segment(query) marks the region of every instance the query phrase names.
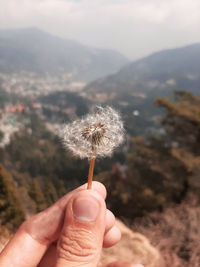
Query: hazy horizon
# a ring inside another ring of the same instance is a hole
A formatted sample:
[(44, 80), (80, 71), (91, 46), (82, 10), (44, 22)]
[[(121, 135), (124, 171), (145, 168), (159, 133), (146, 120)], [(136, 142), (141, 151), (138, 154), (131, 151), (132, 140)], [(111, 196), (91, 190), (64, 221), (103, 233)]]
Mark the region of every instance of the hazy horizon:
[(191, 0), (162, 0), (139, 0), (95, 0), (91, 1), (87, 0), (31, 0), (27, 1), (23, 0), (16, 1), (12, 0), (1, 3), (0, 20), (0, 29), (37, 27), (54, 35), (64, 38), (74, 40), (86, 45), (99, 48), (112, 49), (118, 51), (129, 58), (130, 60), (134, 60), (164, 49), (169, 49), (200, 42), (199, 27), (200, 29), (200, 2), (197, 0), (189, 1)]

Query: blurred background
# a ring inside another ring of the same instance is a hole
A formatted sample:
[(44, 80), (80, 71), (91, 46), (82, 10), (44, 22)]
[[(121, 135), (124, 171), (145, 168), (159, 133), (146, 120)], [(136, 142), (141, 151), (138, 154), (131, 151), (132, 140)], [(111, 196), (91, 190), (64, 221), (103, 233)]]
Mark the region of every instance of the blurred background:
[[(123, 253), (138, 260), (146, 266), (200, 266), (200, 139), (200, 0), (194, 0), (73, 0), (1, 0), (0, 19), (0, 236), (0, 242), (2, 247), (23, 220), (46, 208), (67, 192), (87, 181), (88, 161), (75, 158), (63, 146), (58, 134), (64, 123), (70, 122), (88, 113), (97, 105), (111, 105), (121, 113), (126, 131), (126, 141), (111, 157), (97, 160), (95, 168), (95, 179), (104, 183), (108, 191), (107, 205), (126, 226), (132, 239)], [(109, 257), (105, 255), (104, 260)]]

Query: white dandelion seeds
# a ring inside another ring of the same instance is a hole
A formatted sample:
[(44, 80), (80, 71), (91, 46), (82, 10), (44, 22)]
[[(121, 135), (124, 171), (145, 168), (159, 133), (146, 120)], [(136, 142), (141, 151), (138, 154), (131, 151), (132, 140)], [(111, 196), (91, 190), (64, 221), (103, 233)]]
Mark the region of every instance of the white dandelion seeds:
[(86, 158), (90, 159), (90, 166), (88, 178), (88, 188), (91, 188), (92, 178), (93, 174), (94, 162), (96, 157), (100, 157), (111, 156), (113, 150), (123, 142), (124, 138), (124, 130), (122, 121), (120, 116), (117, 111), (112, 108), (108, 106), (104, 108), (98, 106), (95, 114), (89, 114), (83, 118), (75, 121), (73, 123), (65, 125), (61, 134), (62, 136), (63, 142), (66, 147), (73, 152), (73, 154), (82, 158)]

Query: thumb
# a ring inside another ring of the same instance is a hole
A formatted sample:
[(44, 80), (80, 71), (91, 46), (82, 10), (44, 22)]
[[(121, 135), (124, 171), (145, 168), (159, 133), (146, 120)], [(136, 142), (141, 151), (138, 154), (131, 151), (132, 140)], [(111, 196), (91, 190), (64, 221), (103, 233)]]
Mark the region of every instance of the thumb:
[(82, 190), (84, 191), (77, 192), (70, 200), (67, 205), (66, 210), (65, 219), (61, 235), (58, 242), (57, 255), (57, 260), (56, 267), (77, 267), (75, 266), (93, 267), (97, 266), (99, 260), (102, 247), (103, 240), (105, 228), (105, 222), (106, 206), (104, 201), (102, 197), (96, 192), (92, 190)]

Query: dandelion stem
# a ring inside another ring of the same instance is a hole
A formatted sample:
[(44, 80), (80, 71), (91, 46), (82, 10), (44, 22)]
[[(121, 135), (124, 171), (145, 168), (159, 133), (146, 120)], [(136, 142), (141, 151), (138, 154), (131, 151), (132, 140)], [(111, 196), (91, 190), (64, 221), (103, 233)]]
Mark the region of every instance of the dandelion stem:
[(91, 189), (92, 187), (93, 174), (95, 161), (95, 157), (92, 157), (90, 161), (90, 164), (88, 178), (88, 184), (87, 189)]

